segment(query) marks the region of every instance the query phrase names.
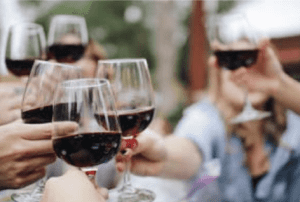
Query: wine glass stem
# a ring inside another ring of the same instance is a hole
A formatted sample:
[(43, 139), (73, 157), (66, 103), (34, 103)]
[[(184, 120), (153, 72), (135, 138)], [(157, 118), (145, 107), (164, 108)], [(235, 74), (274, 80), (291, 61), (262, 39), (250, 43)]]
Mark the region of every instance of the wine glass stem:
[(244, 110), (253, 110), (253, 108), (248, 96), (248, 91), (245, 87), (244, 93), (245, 91), (245, 97)]
[(131, 181), (130, 169), (131, 165), (131, 161), (130, 160), (126, 162), (126, 166), (124, 176), (124, 187), (127, 188), (132, 188)]

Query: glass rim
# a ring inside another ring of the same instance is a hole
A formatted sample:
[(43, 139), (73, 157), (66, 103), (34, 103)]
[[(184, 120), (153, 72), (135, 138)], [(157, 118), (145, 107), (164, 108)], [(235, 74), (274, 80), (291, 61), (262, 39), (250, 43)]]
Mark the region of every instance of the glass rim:
[(42, 29), (43, 31), (43, 27), (39, 24), (31, 22), (18, 22), (20, 23), (12, 24), (10, 27), (10, 29), (20, 28), (21, 27), (25, 27), (27, 26), (29, 28)]
[(56, 14), (58, 15), (54, 15), (51, 19), (52, 20), (54, 20), (58, 18), (72, 19), (76, 20), (74, 19), (80, 19), (84, 20), (86, 19), (82, 16), (78, 15), (64, 14)]
[(115, 63), (122, 63), (120, 62), (128, 63), (137, 62), (144, 61), (142, 62), (146, 62), (148, 61), (144, 58), (120, 58), (118, 59), (110, 59), (98, 60), (98, 64), (102, 63), (106, 63), (110, 64)]
[[(82, 78), (80, 79), (73, 79), (64, 81), (59, 84), (60, 87), (63, 88), (91, 88), (96, 87), (109, 86), (110, 84), (108, 80), (107, 79), (99, 78)], [(93, 82), (93, 84), (89, 84), (86, 82)], [(74, 84), (76, 85), (71, 85)], [(81, 85), (84, 84), (86, 85)]]
[(73, 68), (77, 68), (80, 69), (80, 67), (72, 65), (62, 63), (56, 62), (52, 62), (44, 60), (36, 59), (34, 61), (33, 67), (34, 67), (39, 63), (48, 64), (61, 66)]

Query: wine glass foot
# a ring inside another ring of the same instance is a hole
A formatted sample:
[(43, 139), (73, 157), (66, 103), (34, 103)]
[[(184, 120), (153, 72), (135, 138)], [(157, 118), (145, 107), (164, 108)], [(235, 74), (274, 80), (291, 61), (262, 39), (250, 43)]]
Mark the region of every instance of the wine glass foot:
[(237, 124), (247, 122), (249, 121), (260, 120), (268, 117), (271, 116), (271, 112), (260, 111), (256, 110), (245, 110), (239, 115), (234, 118), (229, 122), (232, 124)]
[(11, 200), (15, 202), (22, 202), (26, 201), (26, 199), (30, 197), (31, 193), (29, 191), (28, 193), (24, 193), (20, 194), (15, 193), (11, 195)]
[(153, 192), (149, 190), (145, 189), (140, 189), (138, 190), (139, 200), (141, 202), (151, 202), (155, 200), (156, 196), (157, 195)]
[(143, 189), (135, 189), (135, 191), (128, 191), (128, 189), (126, 193), (126, 191), (118, 190), (114, 189), (109, 191), (109, 197), (107, 201), (108, 202), (152, 202), (154, 201), (156, 197), (155, 193), (149, 190)]

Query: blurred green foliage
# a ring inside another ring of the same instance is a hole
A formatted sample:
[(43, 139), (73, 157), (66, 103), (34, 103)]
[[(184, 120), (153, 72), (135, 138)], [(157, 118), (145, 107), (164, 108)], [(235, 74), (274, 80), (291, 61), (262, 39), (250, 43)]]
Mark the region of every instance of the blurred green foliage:
[[(107, 53), (109, 58), (127, 58), (131, 57), (138, 58), (146, 58), (149, 64), (150, 71), (153, 72), (155, 65), (155, 60), (151, 48), (151, 31), (146, 27), (144, 22), (146, 15), (146, 9), (147, 3), (132, 1), (60, 1), (49, 9), (42, 12), (37, 17), (36, 22), (44, 26), (46, 34), (48, 33), (49, 24), (52, 16), (59, 14), (79, 15), (85, 17), (87, 24), (89, 36), (99, 42), (103, 46)], [(136, 22), (127, 22), (124, 18), (124, 13), (128, 7), (133, 5), (139, 8), (142, 12), (142, 18)], [(42, 4), (38, 0), (36, 4)]]

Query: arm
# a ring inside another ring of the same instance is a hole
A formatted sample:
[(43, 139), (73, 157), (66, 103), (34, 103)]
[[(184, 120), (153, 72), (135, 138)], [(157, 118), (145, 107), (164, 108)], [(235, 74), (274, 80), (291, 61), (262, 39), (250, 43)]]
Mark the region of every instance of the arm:
[(261, 41), (261, 46), (258, 60), (257, 64), (250, 68), (249, 69), (243, 68), (237, 70), (233, 73), (232, 78), (233, 81), (240, 85), (245, 85), (249, 90), (260, 91), (266, 93), (274, 98), (283, 105), (299, 114), (300, 114), (300, 105), (298, 104), (300, 100), (300, 83), (295, 80), (289, 76), (282, 70), (282, 66), (279, 61), (273, 49), (272, 49), (268, 40)]
[(54, 177), (49, 179), (46, 184), (45, 189), (42, 200), (42, 202), (82, 202), (86, 201), (91, 202), (105, 202), (108, 197), (108, 193), (107, 189), (96, 187), (87, 177), (84, 173), (76, 169), (72, 169), (68, 171), (63, 176), (59, 177)]
[(141, 134), (136, 138), (138, 142), (138, 146), (132, 151), (128, 149), (128, 154), (125, 158), (122, 154), (118, 154), (116, 158), (117, 163), (116, 165), (118, 170), (122, 172), (126, 168), (124, 163), (131, 155), (131, 171), (137, 175), (148, 176), (157, 176), (169, 178), (187, 179), (194, 175), (198, 170), (201, 163), (201, 156), (196, 146), (189, 140), (185, 138), (172, 135), (167, 136), (165, 138), (157, 134), (152, 131), (147, 130)]

